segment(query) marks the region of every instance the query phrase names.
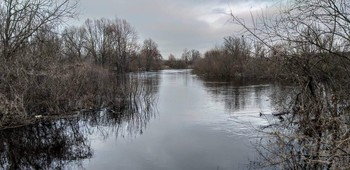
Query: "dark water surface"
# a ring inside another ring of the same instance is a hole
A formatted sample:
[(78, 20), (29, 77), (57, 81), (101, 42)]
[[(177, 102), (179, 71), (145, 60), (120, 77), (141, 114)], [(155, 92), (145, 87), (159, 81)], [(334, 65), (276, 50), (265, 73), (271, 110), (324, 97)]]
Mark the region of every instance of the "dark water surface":
[(145, 87), (151, 94), (152, 104), (140, 104), (133, 114), (107, 114), (104, 110), (94, 114), (71, 119), (65, 119), (55, 122), (49, 122), (18, 129), (7, 130), (0, 133), (1, 144), (0, 149), (1, 153), (0, 157), (2, 166), (6, 169), (10, 168), (17, 169), (36, 168), (51, 169), (55, 168), (70, 169), (101, 169), (154, 170), (158, 169), (165, 170), (184, 170), (248, 169), (249, 161), (256, 157), (255, 150), (251, 145), (257, 135), (254, 129), (268, 123), (259, 116), (259, 112), (272, 113), (272, 108), (269, 97), (275, 86), (266, 84), (246, 85), (232, 83), (214, 82), (205, 82), (190, 73), (190, 70), (165, 70), (158, 72), (146, 73), (141, 76), (149, 87)]

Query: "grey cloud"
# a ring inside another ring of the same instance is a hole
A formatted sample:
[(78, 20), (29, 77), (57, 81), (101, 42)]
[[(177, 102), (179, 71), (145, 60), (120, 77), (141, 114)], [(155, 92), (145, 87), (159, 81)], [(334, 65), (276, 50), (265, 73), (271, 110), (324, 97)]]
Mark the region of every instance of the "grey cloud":
[[(203, 52), (222, 42), (223, 37), (233, 34), (236, 30), (235, 26), (226, 22), (230, 19), (228, 13), (231, 6), (235, 6), (244, 3), (248, 2), (244, 0), (179, 0), (175, 1), (171, 0), (154, 0), (150, 1), (140, 0), (81, 0), (79, 10), (81, 11), (80, 22), (82, 22), (87, 18), (113, 18), (117, 16), (126, 20), (132, 24), (136, 29), (139, 35), (141, 43), (146, 38), (151, 38), (158, 43), (161, 53), (165, 57), (172, 53), (179, 57), (184, 48), (201, 50), (199, 51)], [(268, 0), (256, 0), (254, 1), (247, 1), (252, 4), (264, 3)]]

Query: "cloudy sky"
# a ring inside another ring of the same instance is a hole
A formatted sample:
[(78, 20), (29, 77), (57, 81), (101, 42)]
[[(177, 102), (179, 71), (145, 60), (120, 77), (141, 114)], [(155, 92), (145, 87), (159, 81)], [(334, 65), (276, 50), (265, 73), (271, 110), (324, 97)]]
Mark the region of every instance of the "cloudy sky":
[(79, 19), (76, 23), (83, 23), (88, 18), (96, 19), (104, 17), (112, 19), (116, 17), (127, 20), (130, 24), (134, 26), (138, 34), (140, 43), (147, 38), (152, 38), (158, 45), (161, 53), (165, 59), (172, 53), (177, 57), (181, 56), (183, 49), (194, 49), (198, 50), (202, 53), (211, 48), (222, 43), (223, 37), (231, 35), (237, 34), (238, 30), (237, 25), (230, 23), (230, 11), (237, 15), (248, 18), (250, 11), (261, 10), (270, 4), (270, 0), (80, 0), (78, 10), (80, 14)]

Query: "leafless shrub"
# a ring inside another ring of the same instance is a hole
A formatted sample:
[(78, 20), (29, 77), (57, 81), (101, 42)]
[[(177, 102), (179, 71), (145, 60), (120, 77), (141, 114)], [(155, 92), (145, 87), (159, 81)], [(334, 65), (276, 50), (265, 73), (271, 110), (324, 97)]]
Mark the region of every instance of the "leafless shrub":
[(274, 79), (282, 75), (278, 62), (275, 57), (267, 53), (267, 51), (261, 44), (257, 43), (255, 45), (251, 45), (246, 38), (242, 37), (238, 38), (236, 37), (230, 36), (225, 38), (222, 47), (218, 47), (208, 51), (204, 54), (204, 58), (194, 61), (194, 73), (210, 78), (215, 77), (223, 79)]
[[(280, 14), (270, 19), (262, 15), (262, 20), (252, 25), (256, 27), (249, 27), (238, 17), (232, 14), (235, 23), (241, 25), (249, 35), (254, 37), (277, 55), (282, 62), (284, 70), (290, 74), (286, 75), (294, 82), (294, 89), (283, 96), (275, 99), (279, 103), (281, 122), (265, 132), (267, 136), (263, 137), (260, 147), (263, 160), (261, 166), (274, 166), (284, 169), (349, 169), (350, 150), (349, 135), (349, 85), (349, 51), (348, 47), (349, 41), (349, 2), (341, 0), (318, 0), (304, 1), (294, 0), (286, 3)], [(282, 45), (277, 49), (276, 44)]]
[(6, 0), (0, 3), (0, 107), (0, 129), (29, 124), (35, 122), (43, 117), (47, 118), (53, 115), (62, 115), (71, 114), (76, 111), (89, 110), (109, 109), (119, 113), (131, 102), (135, 102), (139, 94), (139, 81), (131, 79), (127, 73), (132, 59), (137, 55), (137, 35), (135, 29), (125, 20), (116, 18), (115, 20), (101, 19), (93, 21), (88, 19), (82, 27), (68, 27), (60, 34), (57, 27), (61, 22), (70, 17), (74, 17), (77, 3), (69, 0), (22, 0)]

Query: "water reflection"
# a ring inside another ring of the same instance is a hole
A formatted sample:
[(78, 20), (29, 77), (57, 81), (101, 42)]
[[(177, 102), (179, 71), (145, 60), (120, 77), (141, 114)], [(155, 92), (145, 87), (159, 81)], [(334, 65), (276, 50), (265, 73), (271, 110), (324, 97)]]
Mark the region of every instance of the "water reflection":
[(86, 112), (76, 116), (52, 122), (47, 122), (16, 129), (1, 131), (0, 138), (1, 166), (5, 169), (79, 169), (83, 168), (92, 169), (192, 169), (246, 169), (250, 158), (254, 157), (254, 151), (249, 147), (250, 137), (256, 135), (251, 125), (260, 125), (263, 121), (258, 112), (271, 113), (271, 104), (268, 98), (274, 85), (232, 83), (205, 81), (191, 74), (189, 70), (165, 70), (160, 72), (141, 73), (128, 75), (133, 79), (121, 79), (117, 88), (122, 89), (119, 93), (120, 98), (111, 101), (123, 103), (122, 107), (109, 107), (96, 112)]
[(33, 125), (0, 131), (0, 167), (3, 169), (51, 169), (82, 168), (82, 160), (92, 158), (94, 152), (90, 143), (91, 136), (97, 136), (106, 139), (112, 136), (118, 137), (135, 136), (142, 134), (149, 120), (156, 116), (157, 110), (157, 97), (159, 77), (155, 77), (145, 80), (141, 79), (144, 75), (132, 76), (132, 79), (124, 79), (123, 83), (118, 84), (123, 90), (118, 100), (123, 103), (122, 107), (114, 108), (106, 108), (99, 111), (86, 111), (76, 115), (53, 121), (43, 122)]
[[(348, 136), (349, 132), (349, 110), (348, 103), (344, 103), (340, 106), (333, 97), (334, 93), (323, 89), (322, 93), (317, 92), (317, 97), (312, 98), (308, 96), (309, 94), (303, 91), (304, 87), (292, 87), (276, 88), (272, 98), (277, 109), (275, 121), (270, 123), (266, 128), (262, 129), (263, 134), (257, 144), (257, 150), (261, 156), (257, 160), (252, 162), (252, 167), (256, 168), (277, 169), (349, 169), (349, 160), (350, 160)], [(318, 84), (321, 88), (323, 84)]]
[(74, 119), (72, 120), (62, 120), (54, 122), (47, 122), (16, 129), (9, 129), (0, 132), (0, 161), (2, 169), (59, 169), (72, 162), (78, 162), (83, 159), (90, 158), (93, 153), (86, 138), (85, 134), (81, 133), (81, 128), (78, 123), (78, 120)]
[[(258, 108), (262, 111), (265, 109), (270, 108), (270, 104), (269, 99), (270, 95), (275, 87), (274, 85), (270, 84), (265, 84), (265, 82), (244, 82), (246, 83), (238, 82), (206, 82), (204, 84), (207, 90), (217, 102), (223, 102), (227, 111), (231, 113), (247, 109)], [(257, 115), (260, 113), (258, 111)]]

